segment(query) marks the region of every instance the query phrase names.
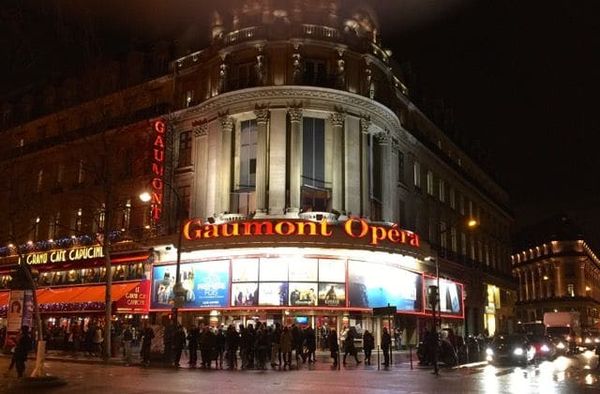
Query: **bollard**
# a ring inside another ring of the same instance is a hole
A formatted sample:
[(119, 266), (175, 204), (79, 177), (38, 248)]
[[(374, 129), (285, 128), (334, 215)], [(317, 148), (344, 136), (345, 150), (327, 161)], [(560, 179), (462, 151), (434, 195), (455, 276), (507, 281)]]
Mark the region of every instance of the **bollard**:
[(409, 345), (409, 353), (410, 365), (410, 369), (413, 370), (413, 366), (412, 351), (412, 345)]
[(393, 356), (392, 347), (390, 344), (389, 351), (389, 361), (391, 367), (393, 364)]
[(377, 362), (378, 370), (380, 370), (380, 348), (378, 345), (377, 350)]

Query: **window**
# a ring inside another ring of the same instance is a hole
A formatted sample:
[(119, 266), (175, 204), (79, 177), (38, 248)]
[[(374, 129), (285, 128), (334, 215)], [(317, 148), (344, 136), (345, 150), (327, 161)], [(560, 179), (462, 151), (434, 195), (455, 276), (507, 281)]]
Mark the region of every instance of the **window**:
[(60, 224), (61, 216), (60, 211), (59, 211), (54, 214), (54, 215), (50, 220), (48, 236), (49, 239), (57, 239), (60, 231)]
[(178, 187), (177, 191), (179, 196), (181, 205), (179, 214), (183, 218), (189, 218), (191, 212), (190, 208), (191, 204), (191, 185), (184, 185), (179, 187)]
[(369, 149), (368, 152), (370, 197), (378, 202), (382, 202), (382, 181), (381, 177), (383, 172), (382, 167), (382, 146), (378, 137), (370, 134), (368, 140)]
[(324, 60), (307, 59), (304, 63), (304, 84), (308, 85), (319, 86), (326, 86), (327, 82), (327, 69), (326, 64)]
[(42, 169), (41, 168), (38, 172), (37, 180), (36, 185), (36, 191), (37, 193), (41, 192), (43, 184), (43, 176), (44, 170)]
[(403, 152), (399, 151), (397, 152), (398, 156), (398, 171), (397, 182), (402, 183), (404, 183), (404, 156)]
[(439, 225), (440, 233), (440, 246), (445, 249), (447, 248), (447, 226), (446, 222), (442, 221), (441, 221)]
[(433, 196), (434, 194), (434, 180), (432, 171), (428, 170), (427, 171), (427, 176), (426, 174), (427, 184), (427, 192), (428, 194)]
[(57, 185), (62, 185), (64, 177), (65, 164), (59, 164), (57, 168), (57, 176), (56, 181)]
[(413, 174), (414, 186), (417, 188), (421, 188), (421, 174), (420, 163), (416, 161), (415, 161), (413, 165)]
[(474, 201), (470, 200), (468, 202), (468, 207), (469, 217), (472, 218), (473, 216), (473, 202)]
[(452, 209), (456, 209), (456, 196), (455, 189), (451, 187), (450, 186), (449, 193), (449, 200), (450, 208)]
[(302, 181), (303, 185), (319, 188), (325, 188), (324, 159), (324, 120), (315, 118), (303, 117), (303, 170)]
[(239, 185), (237, 185), (237, 190), (254, 189), (256, 184), (256, 160), (257, 138), (257, 132), (256, 119), (241, 122), (240, 135), (240, 164)]
[(77, 184), (81, 184), (85, 182), (85, 164), (84, 160), (80, 160), (79, 163), (77, 178)]
[(464, 215), (465, 213), (465, 199), (464, 195), (460, 194), (459, 199), (459, 211), (461, 215)]
[(81, 232), (82, 228), (82, 210), (83, 209), (79, 208), (76, 213), (75, 217), (74, 226), (73, 226), (75, 231), (80, 232)]
[(191, 165), (192, 141), (191, 131), (185, 131), (179, 134), (179, 148), (178, 167), (185, 167)]
[(193, 90), (187, 90), (184, 97), (184, 107), (187, 108), (193, 106), (194, 92)]
[(456, 253), (457, 251), (457, 232), (456, 227), (451, 227), (450, 231), (451, 239), (451, 250)]
[(253, 63), (245, 63), (236, 66), (234, 70), (234, 75), (231, 84), (233, 89), (240, 89), (257, 86), (257, 82), (255, 64)]
[(97, 210), (95, 217), (95, 232), (99, 232), (103, 230), (105, 226), (105, 208), (103, 203), (101, 208)]
[(122, 160), (123, 166), (122, 171), (123, 177), (127, 178), (132, 176), (133, 174), (133, 153), (131, 149), (126, 149), (123, 153), (123, 162)]
[(443, 203), (445, 202), (445, 184), (444, 180), (440, 179), (439, 182), (439, 201)]
[(567, 287), (567, 294), (571, 297), (575, 297), (574, 284), (568, 284)]
[(124, 231), (128, 230), (130, 228), (131, 214), (131, 201), (129, 198), (125, 203), (122, 211), (121, 220), (121, 230)]
[(461, 250), (461, 254), (464, 256), (466, 256), (467, 252), (466, 238), (466, 234), (465, 233), (461, 233), (460, 236)]
[(234, 192), (232, 196), (231, 203), (231, 208), (232, 212), (248, 215), (253, 214), (256, 210), (256, 201), (254, 192)]

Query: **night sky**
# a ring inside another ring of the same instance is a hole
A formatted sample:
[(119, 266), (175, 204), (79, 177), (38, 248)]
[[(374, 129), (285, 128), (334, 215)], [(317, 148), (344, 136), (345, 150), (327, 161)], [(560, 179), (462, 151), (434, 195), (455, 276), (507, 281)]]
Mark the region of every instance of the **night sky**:
[[(600, 253), (600, 182), (597, 170), (600, 165), (598, 108), (600, 87), (598, 53), (600, 53), (598, 11), (594, 1), (462, 0), (381, 0), (371, 2), (379, 12), (384, 46), (391, 48), (395, 59), (407, 73), (407, 82), (417, 103), (435, 103), (454, 115), (448, 129), (449, 135), (475, 157), (510, 194), (517, 228), (564, 211), (583, 225), (586, 236)], [(130, 48), (147, 45), (159, 39), (176, 40), (180, 55), (206, 46), (208, 15), (215, 5), (226, 10), (229, 1), (175, 0), (168, 1), (152, 0), (81, 0), (27, 1), (8, 0), (0, 12), (0, 48), (6, 56), (0, 56), (0, 95), (5, 95), (17, 88), (39, 81), (57, 80), (101, 58), (114, 58)]]

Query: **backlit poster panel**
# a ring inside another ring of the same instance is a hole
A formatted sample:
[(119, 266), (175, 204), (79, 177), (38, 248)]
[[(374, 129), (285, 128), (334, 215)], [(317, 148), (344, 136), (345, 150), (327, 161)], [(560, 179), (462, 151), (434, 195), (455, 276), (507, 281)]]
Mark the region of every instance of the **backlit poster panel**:
[(350, 260), (349, 265), (349, 303), (351, 307), (372, 308), (376, 307), (395, 306), (398, 311), (420, 311), (422, 303), (422, 276), (395, 266), (370, 262)]
[(232, 282), (258, 282), (258, 271), (259, 261), (256, 257), (255, 259), (236, 259), (232, 260)]
[(288, 281), (288, 263), (287, 259), (283, 258), (260, 258), (260, 276), (259, 278), (260, 282), (271, 281), (278, 281), (283, 282)]
[(346, 279), (346, 265), (344, 260), (328, 259), (319, 259), (319, 282), (345, 283)]
[(319, 283), (318, 292), (318, 305), (321, 306), (337, 307), (341, 307), (345, 306), (346, 299), (345, 290), (345, 283)]
[(232, 283), (231, 306), (258, 306), (258, 283)]
[(289, 282), (289, 300), (290, 298), (289, 306), (317, 306), (318, 291), (318, 287), (317, 283), (309, 283)]
[[(455, 282), (445, 279), (440, 278), (439, 284), (440, 288), (440, 303), (439, 308), (442, 313), (462, 315), (462, 286)], [(430, 286), (437, 286), (437, 279), (427, 277), (425, 280), (426, 289)], [(429, 305), (431, 304), (429, 298), (427, 298), (427, 304), (426, 302), (427, 309), (430, 309)], [(427, 296), (428, 297), (428, 292), (426, 292)]]
[(318, 259), (298, 258), (292, 258), (288, 260), (289, 264), (289, 281), (294, 282), (316, 282), (318, 275)]
[[(229, 305), (229, 260), (220, 261), (212, 261), (182, 264), (180, 268), (181, 283), (184, 290), (183, 308), (199, 308), (222, 307)], [(174, 305), (174, 290), (176, 271), (176, 265), (154, 266), (153, 271), (152, 294), (151, 309), (168, 309)]]
[(288, 304), (288, 282), (272, 282), (270, 283), (260, 283), (259, 288), (259, 305), (264, 306), (284, 306)]

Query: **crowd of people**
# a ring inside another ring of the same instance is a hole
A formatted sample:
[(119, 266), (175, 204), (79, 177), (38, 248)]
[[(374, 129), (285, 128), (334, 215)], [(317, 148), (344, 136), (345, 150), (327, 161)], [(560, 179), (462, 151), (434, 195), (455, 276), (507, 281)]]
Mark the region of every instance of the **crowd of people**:
[[(164, 331), (164, 361), (176, 367), (180, 367), (184, 351), (188, 354), (188, 363), (191, 368), (199, 367), (205, 369), (254, 369), (265, 370), (269, 365), (273, 368), (290, 369), (295, 365), (316, 363), (317, 333), (311, 326), (301, 327), (295, 324), (287, 326), (279, 323), (269, 326), (264, 323), (257, 322), (253, 324), (224, 327), (218, 328), (207, 326), (192, 326), (187, 329), (180, 325), (169, 324)], [(361, 363), (355, 341), (358, 336), (356, 329), (344, 327), (340, 337), (334, 328), (329, 329), (324, 345), (329, 349), (333, 367), (337, 367), (341, 355), (343, 365), (346, 365), (348, 355), (354, 359), (357, 365)], [(150, 352), (155, 334), (151, 327), (146, 325), (141, 334), (142, 347), (141, 349), (142, 365), (149, 365), (151, 358)], [(375, 338), (367, 329), (363, 334), (363, 347), (366, 365), (371, 365), (371, 355), (375, 345)], [(384, 327), (381, 343), (384, 354), (384, 366), (388, 366), (392, 341), (390, 333)]]

